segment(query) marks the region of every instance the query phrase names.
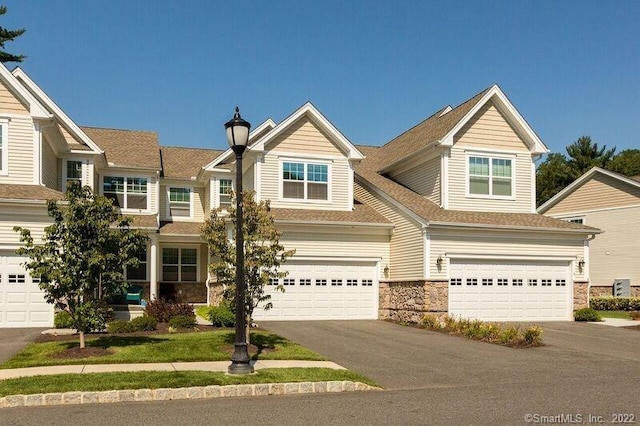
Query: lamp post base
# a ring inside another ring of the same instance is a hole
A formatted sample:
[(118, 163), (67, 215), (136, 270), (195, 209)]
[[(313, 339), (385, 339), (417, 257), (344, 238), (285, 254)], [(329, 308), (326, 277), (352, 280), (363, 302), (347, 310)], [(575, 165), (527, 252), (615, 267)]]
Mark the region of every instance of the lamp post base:
[(247, 349), (247, 343), (236, 343), (234, 346), (234, 352), (231, 358), (232, 363), (228, 366), (228, 373), (235, 375), (241, 375), (252, 374), (254, 371), (254, 369), (250, 362)]

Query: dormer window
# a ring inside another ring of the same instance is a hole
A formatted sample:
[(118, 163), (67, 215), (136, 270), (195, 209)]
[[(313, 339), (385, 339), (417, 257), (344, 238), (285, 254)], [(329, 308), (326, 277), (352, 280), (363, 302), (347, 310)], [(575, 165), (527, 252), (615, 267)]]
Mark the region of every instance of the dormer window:
[(66, 190), (71, 182), (75, 181), (82, 185), (82, 161), (74, 160), (66, 160), (65, 175), (65, 188), (62, 189)]
[(327, 164), (322, 164), (298, 162), (282, 162), (282, 194), (284, 199), (313, 200), (328, 200), (328, 180), (329, 168)]
[(148, 191), (147, 178), (131, 177), (104, 176), (103, 181), (103, 195), (113, 200), (114, 205), (122, 209), (135, 210), (148, 210)]
[(192, 216), (191, 202), (192, 198), (192, 192), (190, 188), (178, 187), (170, 187), (168, 191), (169, 203), (169, 215), (173, 218), (191, 218)]
[(468, 194), (472, 196), (485, 196), (501, 198), (513, 198), (513, 169), (512, 165), (513, 161), (511, 158), (498, 158), (483, 156), (468, 156)]

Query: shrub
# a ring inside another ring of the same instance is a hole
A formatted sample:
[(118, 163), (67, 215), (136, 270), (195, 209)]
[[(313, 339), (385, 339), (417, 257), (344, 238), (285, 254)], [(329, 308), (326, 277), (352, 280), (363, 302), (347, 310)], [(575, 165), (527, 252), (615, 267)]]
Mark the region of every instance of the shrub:
[(125, 333), (129, 333), (134, 331), (131, 322), (123, 320), (115, 320), (107, 324), (107, 332), (113, 334)]
[(501, 330), (500, 337), (499, 335), (499, 340), (501, 344), (508, 345), (515, 344), (518, 338), (520, 331), (519, 326), (510, 326), (505, 329)]
[(525, 344), (530, 345), (539, 345), (542, 340), (542, 335), (543, 329), (537, 326), (530, 326), (524, 329), (523, 335), (523, 339)]
[(174, 303), (167, 301), (164, 299), (160, 299), (148, 302), (145, 311), (148, 316), (156, 318), (158, 322), (166, 323), (170, 321), (171, 318), (181, 315), (186, 316), (191, 316), (195, 319), (195, 315), (193, 310), (193, 306), (187, 303)]
[(420, 322), (420, 326), (427, 329), (433, 330), (440, 329), (440, 323), (435, 315), (429, 314), (425, 314), (421, 320)]
[(479, 334), (481, 339), (486, 341), (493, 342), (497, 341), (499, 339), (501, 330), (497, 324), (491, 323), (484, 323), (480, 328)]
[(640, 318), (640, 311), (631, 311), (630, 310), (629, 315), (633, 320), (639, 320)]
[(153, 317), (145, 315), (146, 316), (137, 317), (131, 320), (130, 324), (133, 331), (152, 331), (156, 330), (157, 325), (158, 321)]
[(178, 315), (173, 317), (169, 321), (169, 327), (177, 330), (182, 329), (193, 329), (197, 324), (194, 316), (184, 315)]
[(465, 337), (472, 339), (477, 340), (481, 338), (482, 321), (478, 320), (475, 320), (468, 322), (468, 325), (462, 331)]
[(599, 313), (595, 310), (590, 308), (585, 308), (574, 311), (574, 317), (575, 321), (589, 321), (594, 322), (601, 321), (601, 317)]
[(214, 327), (235, 327), (235, 315), (231, 309), (229, 305), (223, 304), (219, 306), (209, 308), (208, 317)]
[(640, 310), (640, 298), (620, 297), (607, 296), (603, 297), (595, 297), (590, 299), (590, 308), (597, 310), (622, 310), (629, 311)]
[(66, 311), (60, 311), (55, 313), (54, 318), (54, 327), (57, 329), (73, 328), (73, 322), (70, 314)]

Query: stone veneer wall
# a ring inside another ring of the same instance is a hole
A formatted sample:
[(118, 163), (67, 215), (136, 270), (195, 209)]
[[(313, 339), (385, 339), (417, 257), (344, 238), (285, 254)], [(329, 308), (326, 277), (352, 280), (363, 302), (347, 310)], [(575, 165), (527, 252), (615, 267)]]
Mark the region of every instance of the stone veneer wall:
[(589, 307), (589, 283), (585, 281), (575, 281), (573, 289), (573, 309), (575, 310)]
[[(611, 296), (613, 295), (613, 285), (609, 285), (605, 286), (591, 286), (590, 291), (590, 297), (594, 297)], [(630, 286), (630, 297), (640, 297), (640, 286)]]
[(219, 306), (223, 299), (223, 285), (216, 283), (211, 283), (209, 290), (209, 302), (210, 306)]
[(407, 322), (419, 322), (426, 313), (430, 313), (438, 315), (445, 314), (448, 310), (448, 282), (436, 281), (428, 281), (419, 280), (415, 281), (380, 282), (379, 299), (379, 318)]

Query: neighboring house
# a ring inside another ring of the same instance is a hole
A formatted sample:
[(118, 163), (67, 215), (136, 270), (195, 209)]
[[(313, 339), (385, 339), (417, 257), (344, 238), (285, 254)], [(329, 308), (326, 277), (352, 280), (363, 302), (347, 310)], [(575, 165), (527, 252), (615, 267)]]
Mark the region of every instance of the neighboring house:
[(613, 281), (620, 279), (630, 279), (630, 296), (640, 297), (640, 177), (629, 178), (617, 173), (594, 167), (538, 208), (539, 213), (571, 222), (583, 224), (602, 229), (604, 233), (591, 242), (585, 260), (590, 263), (589, 274), (591, 296), (613, 295)]
[[(256, 200), (269, 199), (284, 247), (297, 249), (295, 256), (284, 265), (290, 275), (278, 281), (287, 291), (279, 292), (269, 285), (274, 309), (255, 311), (255, 319), (417, 319), (426, 312), (499, 320), (570, 320), (573, 307), (587, 304), (587, 241), (599, 230), (535, 214), (534, 159), (548, 150), (496, 85), (457, 107), (443, 109), (382, 147), (356, 147), (309, 102), (278, 124), (269, 119), (252, 130), (243, 168), (243, 186), (256, 192)], [(50, 326), (53, 310), (44, 301), (36, 279), (29, 276), (20, 264), (25, 260), (14, 255), (20, 241), (12, 226), (19, 225), (32, 229), (37, 237), (48, 223), (45, 199), (62, 199), (68, 180), (77, 180), (110, 198), (150, 236), (146, 250), (140, 253), (141, 267), (125, 271), (129, 280), (145, 288), (143, 298), (165, 298), (194, 303), (212, 302), (219, 296), (220, 287), (208, 277), (208, 249), (200, 238), (200, 227), (211, 209), (225, 209), (231, 201), (228, 191), (234, 188), (235, 159), (231, 151), (159, 146), (156, 133), (77, 126), (19, 67), (12, 72), (0, 67), (0, 327)]]

